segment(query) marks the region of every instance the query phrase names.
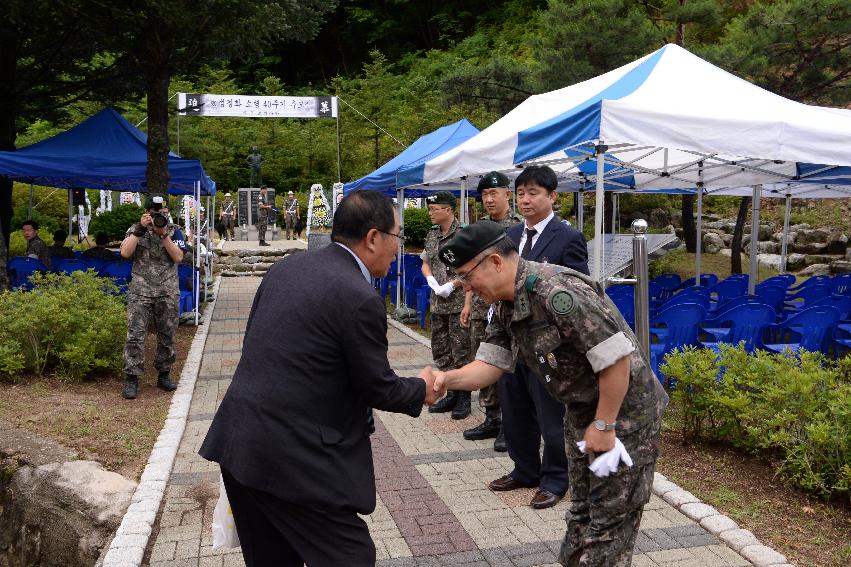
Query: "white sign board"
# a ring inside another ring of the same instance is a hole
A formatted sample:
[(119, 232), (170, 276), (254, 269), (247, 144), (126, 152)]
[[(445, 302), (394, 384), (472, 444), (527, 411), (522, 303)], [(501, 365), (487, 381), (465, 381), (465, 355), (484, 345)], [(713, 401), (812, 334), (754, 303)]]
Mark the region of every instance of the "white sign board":
[[(602, 275), (603, 279), (609, 278), (631, 266), (633, 262), (633, 234), (605, 234), (604, 239), (604, 254)], [(679, 238), (672, 234), (646, 234), (646, 248), (648, 256), (663, 247), (677, 243)], [(594, 259), (589, 257), (588, 265), (590, 273), (594, 274)], [(589, 251), (593, 250), (594, 244), (593, 240), (586, 245)]]
[(231, 95), (183, 93), (177, 93), (178, 114), (185, 116), (251, 117), (288, 118), (337, 118), (337, 97), (326, 96), (310, 97), (275, 96)]

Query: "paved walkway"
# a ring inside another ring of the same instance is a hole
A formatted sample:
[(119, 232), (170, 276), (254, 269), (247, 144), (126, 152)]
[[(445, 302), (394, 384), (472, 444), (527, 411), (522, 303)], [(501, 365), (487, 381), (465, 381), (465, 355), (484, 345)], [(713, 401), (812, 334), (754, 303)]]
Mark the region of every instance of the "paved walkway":
[[(376, 544), (379, 567), (400, 567), (427, 565), (502, 566), (557, 566), (557, 550), (564, 532), (565, 501), (548, 510), (536, 511), (528, 506), (532, 489), (497, 494), (488, 490), (485, 483), (509, 471), (511, 464), (507, 456), (492, 451), (492, 441), (465, 441), (460, 431), (482, 420), (480, 410), (465, 420), (452, 421), (447, 414), (433, 415), (424, 411), (419, 419), (377, 411), (376, 432), (372, 437), (378, 498), (377, 510), (366, 519)], [(259, 278), (222, 278), (185, 431), (143, 562), (151, 567), (227, 567), (244, 565), (239, 549), (213, 553), (210, 523), (218, 492), (218, 468), (196, 454), (239, 360), (245, 325)], [(644, 513), (632, 566), (697, 567), (745, 566), (753, 564), (676, 508), (654, 494)], [(423, 365), (431, 363), (430, 350), (412, 337), (391, 326), (388, 335), (391, 364), (400, 375), (415, 375)], [(714, 534), (725, 530), (703, 521)], [(739, 527), (727, 524), (727, 530)]]

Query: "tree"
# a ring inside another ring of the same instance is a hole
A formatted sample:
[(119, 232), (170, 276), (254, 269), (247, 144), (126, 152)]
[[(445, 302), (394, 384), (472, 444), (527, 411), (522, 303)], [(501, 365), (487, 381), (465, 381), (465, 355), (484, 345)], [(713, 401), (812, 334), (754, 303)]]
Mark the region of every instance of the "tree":
[(731, 273), (742, 273), (741, 255), (742, 249), (743, 230), (752, 198), (750, 197), (742, 197), (739, 207), (731, 245)]
[(142, 0), (134, 3), (104, 3), (101, 10), (92, 15), (106, 29), (107, 24), (129, 36), (127, 50), (140, 69), (147, 95), (148, 158), (147, 185), (148, 191), (165, 192), (169, 182), (167, 162), (169, 149), (168, 129), (169, 115), (169, 84), (174, 74), (189, 73), (207, 62), (235, 59), (260, 52), (273, 41), (287, 39), (307, 40), (317, 33), (322, 16), (337, 3), (320, 0), (307, 0), (299, 2), (272, 3), (261, 0), (210, 0), (200, 3), (187, 0)]

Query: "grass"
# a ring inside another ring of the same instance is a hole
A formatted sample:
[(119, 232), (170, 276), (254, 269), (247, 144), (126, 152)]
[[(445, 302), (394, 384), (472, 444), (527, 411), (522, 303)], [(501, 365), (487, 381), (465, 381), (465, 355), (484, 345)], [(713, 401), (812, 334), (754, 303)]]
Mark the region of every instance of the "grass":
[[(681, 248), (672, 251), (650, 264), (649, 269), (651, 276), (667, 272), (679, 274), (683, 280), (690, 278), (695, 276), (695, 260), (696, 254), (687, 252)], [(718, 254), (712, 254), (702, 253), (701, 258), (701, 273), (715, 273), (721, 280), (731, 275), (731, 258)], [(779, 273), (775, 270), (759, 264), (757, 279), (761, 281)], [(743, 271), (747, 272), (749, 267), (749, 260), (747, 256), (742, 255), (742, 265)]]

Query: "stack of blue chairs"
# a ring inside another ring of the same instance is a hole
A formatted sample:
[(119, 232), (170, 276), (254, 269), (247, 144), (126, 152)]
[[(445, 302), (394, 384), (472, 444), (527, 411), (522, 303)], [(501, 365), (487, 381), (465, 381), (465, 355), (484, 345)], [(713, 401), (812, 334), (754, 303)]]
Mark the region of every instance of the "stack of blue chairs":
[(195, 306), (195, 298), (192, 266), (185, 264), (178, 264), (178, 281), (180, 293), (179, 304), (179, 314), (194, 310)]
[(31, 290), (33, 287), (29, 280), (30, 276), (36, 272), (46, 273), (49, 269), (42, 262), (36, 259), (25, 256), (11, 257), (7, 263), (7, 268), (9, 275), (11, 288), (16, 289)]

